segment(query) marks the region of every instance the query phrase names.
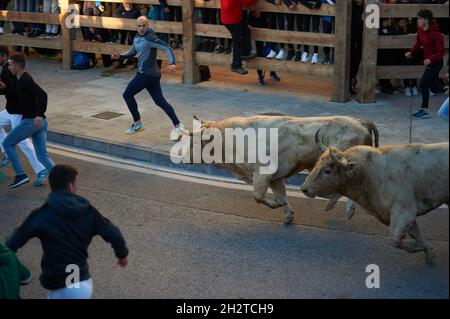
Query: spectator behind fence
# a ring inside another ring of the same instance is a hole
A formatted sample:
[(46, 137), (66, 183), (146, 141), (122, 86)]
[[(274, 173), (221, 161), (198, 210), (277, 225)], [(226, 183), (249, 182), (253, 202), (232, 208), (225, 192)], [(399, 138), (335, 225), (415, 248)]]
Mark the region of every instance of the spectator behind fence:
[[(0, 10), (6, 10), (9, 3), (9, 0), (0, 0)], [(0, 21), (0, 34), (1, 36), (4, 32), (4, 27), (5, 21), (1, 20), (3, 21)]]
[(251, 35), (246, 19), (243, 19), (242, 14), (244, 6), (249, 7), (255, 4), (256, 0), (221, 0), (221, 21), (231, 34), (233, 43), (233, 55), (231, 67), (231, 71), (243, 75), (248, 73), (248, 71), (242, 67), (242, 60), (251, 58), (256, 56), (251, 54)]
[[(13, 28), (11, 32), (12, 35), (24, 35), (24, 30), (25, 26), (24, 22), (13, 22)], [(15, 11), (22, 12), (26, 12), (27, 4), (27, 0), (15, 0)]]
[(414, 112), (411, 116), (416, 119), (430, 118), (430, 114), (428, 113), (430, 90), (434, 93), (443, 92), (443, 87), (439, 80), (439, 75), (444, 63), (443, 58), (445, 50), (444, 43), (444, 39), (435, 20), (433, 18), (433, 14), (430, 10), (425, 9), (418, 11), (418, 17), (417, 24), (418, 28), (417, 33), (417, 41), (411, 50), (404, 55), (409, 59), (413, 57), (422, 46), (424, 50), (424, 60), (425, 70), (420, 81), (420, 88), (422, 95), (422, 101), (421, 110)]
[[(48, 299), (91, 299), (93, 291), (93, 286), (87, 261), (88, 255), (88, 248), (92, 240), (96, 235), (100, 235), (106, 242), (110, 243), (113, 248), (120, 267), (126, 267), (128, 263), (127, 257), (129, 252), (124, 239), (119, 229), (90, 204), (88, 200), (78, 195), (76, 179), (78, 173), (75, 168), (65, 165), (57, 165), (51, 170), (49, 178), (51, 191), (44, 205), (32, 212), (25, 220), (20, 227), (16, 229), (6, 243), (11, 250), (15, 251), (21, 248), (32, 238), (37, 238), (41, 241), (43, 252), (41, 264), (42, 270), (40, 281), (43, 287), (48, 290)], [(69, 276), (76, 272), (80, 277), (70, 280)], [(79, 286), (69, 287), (67, 283)]]
[(350, 86), (350, 94), (355, 95), (356, 93), (357, 76), (361, 60), (362, 52), (362, 39), (363, 31), (364, 23), (363, 25), (364, 2), (363, 0), (352, 0), (351, 32), (350, 63), (350, 77), (351, 81)]
[[(302, 15), (301, 20), (299, 31), (306, 32), (310, 32), (319, 33), (320, 21), (320, 16), (316, 15)], [(311, 64), (317, 64), (319, 61), (318, 46), (313, 46), (313, 53), (311, 56), (309, 50), (309, 45), (303, 45), (303, 52), (301, 58), (301, 63), (306, 63), (311, 59)], [(299, 0), (300, 3), (304, 5), (310, 9), (319, 9), (321, 6), (321, 0)], [(312, 23), (312, 31), (311, 28), (311, 21)]]
[[(59, 36), (59, 30), (58, 32), (59, 27), (56, 23), (55, 25), (50, 24), (46, 24), (45, 31), (39, 38), (49, 39), (54, 38), (58, 38)], [(43, 12), (46, 13), (58, 13), (58, 9), (59, 3), (58, 5), (58, 0), (43, 0)]]
[(30, 271), (23, 265), (17, 257), (15, 253), (1, 243), (0, 244), (0, 300), (5, 299), (20, 299), (20, 285), (26, 285), (32, 282), (32, 275)]
[[(248, 21), (250, 26), (258, 28), (267, 28), (269, 24), (269, 17), (264, 13), (258, 10), (250, 11), (249, 19)], [(259, 69), (257, 70), (258, 76), (258, 82), (259, 86), (265, 86), (265, 71)], [(256, 51), (258, 56), (264, 56), (263, 52), (264, 42), (260, 41), (256, 41), (255, 46), (256, 44)], [(274, 81), (281, 81), (280, 77), (274, 71), (270, 71), (270, 79)]]
[[(135, 20), (136, 19), (140, 16), (140, 13), (137, 5), (133, 4), (128, 1), (123, 1), (118, 7), (115, 12), (115, 16), (119, 18), (131, 19)], [(133, 41), (134, 36), (136, 35), (136, 31), (120, 30), (119, 35), (120, 33), (120, 44), (124, 45), (131, 45)]]
[[(395, 50), (391, 49), (379, 49), (377, 52), (377, 64), (381, 66), (398, 65), (400, 64), (398, 60), (398, 55)], [(380, 23), (379, 36), (390, 36), (398, 34), (395, 27), (391, 25), (390, 19), (386, 18), (385, 19), (381, 19)], [(392, 94), (395, 92), (395, 88), (392, 83), (390, 79), (380, 79), (379, 84), (381, 92), (388, 94)]]
[[(333, 25), (335, 20), (334, 17), (330, 16), (323, 16), (322, 19), (323, 33), (328, 34), (334, 33), (333, 32)], [(324, 59), (322, 60), (322, 64), (334, 64), (334, 48), (326, 47), (324, 47), (323, 50), (324, 55)], [(335, 5), (335, 0), (322, 0), (322, 4)]]

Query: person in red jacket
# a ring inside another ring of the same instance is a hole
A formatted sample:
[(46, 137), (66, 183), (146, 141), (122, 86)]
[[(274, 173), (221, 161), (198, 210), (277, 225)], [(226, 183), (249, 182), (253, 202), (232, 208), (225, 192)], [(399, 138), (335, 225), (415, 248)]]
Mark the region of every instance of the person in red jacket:
[(416, 43), (410, 51), (404, 54), (407, 58), (411, 58), (422, 46), (424, 50), (424, 60), (425, 70), (420, 81), (420, 88), (422, 95), (422, 109), (412, 114), (412, 118), (421, 119), (428, 118), (431, 116), (428, 112), (430, 90), (435, 93), (440, 93), (444, 91), (443, 87), (439, 81), (439, 73), (442, 68), (444, 63), (443, 59), (445, 49), (443, 36), (439, 30), (439, 27), (437, 23), (433, 18), (433, 14), (430, 10), (424, 9), (418, 12), (417, 26), (418, 26)]
[(256, 0), (221, 0), (221, 22), (229, 31), (232, 37), (233, 43), (233, 61), (231, 65), (231, 71), (241, 74), (246, 74), (249, 72), (242, 67), (242, 59), (248, 59), (254, 57), (255, 55), (251, 56), (251, 42), (250, 31), (246, 21), (247, 20), (242, 18), (242, 11), (244, 6), (249, 7), (255, 4)]

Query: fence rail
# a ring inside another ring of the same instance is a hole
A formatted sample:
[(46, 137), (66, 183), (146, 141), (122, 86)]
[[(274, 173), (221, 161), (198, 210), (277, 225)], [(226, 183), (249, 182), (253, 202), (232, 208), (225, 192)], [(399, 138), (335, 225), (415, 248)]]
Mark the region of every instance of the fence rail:
[[(336, 21), (335, 34), (275, 30), (255, 28), (251, 29), (253, 40), (289, 44), (302, 44), (335, 48), (335, 65), (320, 65), (302, 64), (297, 62), (272, 60), (268, 63), (266, 58), (258, 58), (245, 62), (248, 68), (271, 70), (301, 75), (313, 75), (322, 77), (333, 82), (332, 101), (344, 102), (349, 99), (349, 81), (351, 17), (351, 1), (337, 0), (335, 6), (323, 5), (319, 10), (311, 10), (299, 4), (294, 10), (290, 10), (283, 5), (276, 6), (260, 0), (251, 8), (267, 12), (329, 16), (335, 17)], [(199, 23), (195, 22), (195, 10), (199, 8), (209, 8), (220, 9), (220, 0), (168, 0), (169, 5), (182, 7), (183, 22), (161, 21), (150, 21), (150, 25), (156, 32), (163, 33), (178, 34), (183, 36), (183, 49), (174, 52), (177, 61), (182, 62), (184, 70), (183, 79), (185, 83), (194, 84), (199, 81), (198, 64), (226, 66), (230, 64), (231, 56), (195, 51), (195, 37), (231, 38), (225, 26)], [(23, 22), (55, 24), (61, 25), (62, 33), (61, 39), (38, 39), (6, 35), (0, 36), (0, 43), (9, 45), (39, 47), (62, 50), (63, 68), (70, 69), (73, 51), (108, 54), (115, 50), (126, 50), (128, 46), (78, 40), (74, 35), (73, 29), (69, 29), (65, 22), (69, 14), (69, 5), (72, 0), (60, 0), (61, 14), (31, 13), (11, 11), (0, 11), (0, 20)], [(362, 86), (358, 98), (363, 103), (374, 101), (374, 90), (377, 78), (392, 77), (418, 77), (422, 69), (420, 66), (403, 66), (385, 67), (376, 65), (377, 49), (394, 49), (409, 48), (415, 41), (414, 35), (379, 37), (378, 30), (364, 29), (363, 57), (361, 66)], [(381, 17), (413, 17), (421, 7), (431, 9), (437, 17), (448, 17), (448, 5), (380, 5)], [(80, 15), (79, 22), (81, 27), (103, 28), (117, 30), (135, 30), (135, 21), (128, 19)], [(131, 3), (158, 5), (159, 0), (130, 0)], [(444, 45), (448, 48), (450, 38), (446, 36)], [(377, 0), (366, 0), (366, 4), (377, 3)], [(121, 3), (121, 0), (109, 0), (105, 2)], [(160, 58), (165, 58), (161, 53)]]

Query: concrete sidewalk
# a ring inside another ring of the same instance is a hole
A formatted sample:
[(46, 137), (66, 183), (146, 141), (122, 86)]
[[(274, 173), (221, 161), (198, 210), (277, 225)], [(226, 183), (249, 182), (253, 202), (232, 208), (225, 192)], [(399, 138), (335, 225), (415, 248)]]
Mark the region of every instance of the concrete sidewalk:
[[(44, 58), (33, 56), (29, 58), (28, 70), (37, 82), (47, 91), (49, 98), (47, 115), (49, 119), (49, 141), (72, 145), (108, 153), (117, 150), (114, 155), (156, 162), (162, 159), (167, 162), (169, 151), (173, 143), (169, 139), (169, 134), (172, 127), (170, 120), (153, 102), (145, 90), (136, 96), (146, 130), (135, 137), (124, 135), (132, 120), (122, 96), (128, 82), (134, 75), (134, 70), (129, 69), (118, 72), (109, 77), (102, 77), (102, 73), (106, 69), (101, 67), (80, 71), (62, 71), (60, 63)], [(222, 69), (213, 69), (212, 80), (194, 86), (182, 85), (180, 69), (174, 75), (163, 73), (163, 91), (166, 98), (174, 107), (178, 115), (188, 128), (192, 128), (192, 116), (196, 115), (201, 119), (216, 120), (232, 116), (249, 115), (266, 112), (278, 112), (299, 117), (314, 116), (347, 115), (365, 118), (375, 122), (380, 130), (380, 144), (409, 142), (410, 109), (412, 100), (414, 110), (420, 105), (420, 97), (409, 98), (399, 94), (389, 95), (378, 95), (378, 103), (362, 105), (354, 101), (343, 104), (328, 102), (331, 91), (331, 83), (320, 78), (306, 77), (300, 79), (288, 74), (280, 74), (282, 82), (275, 82), (268, 80), (265, 87), (258, 87), (256, 72), (252, 72), (246, 76), (239, 76)], [(441, 94), (431, 98), (431, 106), (432, 118), (413, 122), (412, 132), (413, 142), (440, 142), (449, 140), (448, 123), (434, 115), (446, 96)], [(119, 116), (109, 120), (93, 117), (105, 112), (117, 112)]]

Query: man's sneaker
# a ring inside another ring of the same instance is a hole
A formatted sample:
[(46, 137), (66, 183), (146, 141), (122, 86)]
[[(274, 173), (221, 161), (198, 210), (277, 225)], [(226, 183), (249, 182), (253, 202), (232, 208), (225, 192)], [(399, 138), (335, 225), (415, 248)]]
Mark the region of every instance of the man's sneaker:
[(311, 62), (313, 64), (317, 64), (319, 61), (319, 55), (318, 53), (314, 53), (312, 57)]
[(143, 131), (144, 129), (144, 125), (143, 123), (139, 125), (135, 125), (135, 123), (134, 122), (126, 132), (127, 135), (134, 135), (138, 133)]
[(280, 60), (284, 60), (286, 57), (286, 53), (284, 49), (280, 49), (280, 51), (279, 52), (275, 58), (275, 59)]
[(430, 115), (426, 110), (422, 109), (412, 114), (412, 117), (416, 119), (423, 119), (430, 118)]
[(412, 90), (412, 95), (414, 96), (418, 96), (419, 94), (419, 93), (416, 87), (413, 87)]
[(242, 75), (248, 74), (248, 71), (242, 67), (236, 68), (231, 67), (231, 71)]
[(0, 164), (0, 168), (1, 168), (5, 167), (11, 163), (11, 162), (7, 156), (6, 154), (5, 154), (1, 163)]
[(29, 179), (27, 175), (25, 174), (21, 174), (23, 175), (17, 175), (14, 180), (9, 186), (11, 188), (16, 188), (24, 184), (29, 182)]
[(412, 91), (410, 87), (406, 87), (404, 90), (404, 95), (409, 97), (412, 96)]
[(269, 51), (271, 52), (266, 56), (266, 58), (271, 59), (275, 58), (277, 55), (277, 53), (273, 50)]
[(265, 82), (264, 77), (259, 77), (258, 81), (258, 85), (261, 86), (265, 86)]
[(281, 81), (281, 79), (277, 74), (277, 73), (272, 71), (271, 73), (270, 71), (270, 79), (274, 81)]
[(303, 52), (301, 59), (301, 62), (304, 63), (308, 62), (309, 58), (310, 60), (310, 56), (307, 52)]
[(178, 127), (173, 128), (170, 134), (170, 140), (173, 141), (178, 141), (181, 136), (186, 132), (185, 126), (181, 123), (180, 123)]
[(37, 177), (34, 183), (34, 186), (37, 187), (41, 186), (44, 181), (46, 180), (49, 175), (49, 173), (47, 169), (45, 169), (43, 170), (37, 174)]

